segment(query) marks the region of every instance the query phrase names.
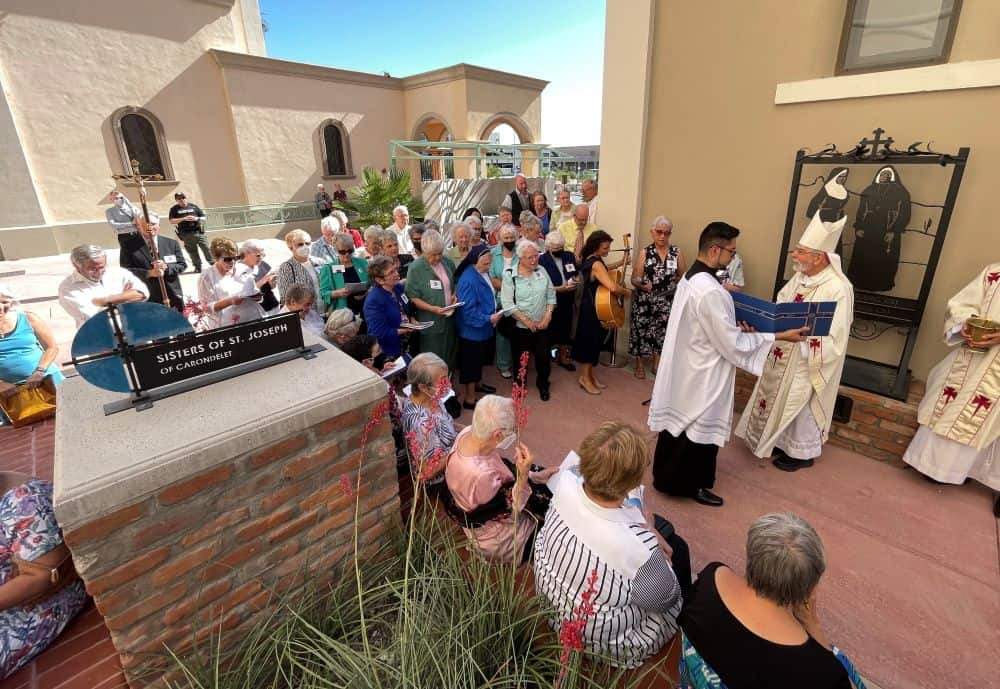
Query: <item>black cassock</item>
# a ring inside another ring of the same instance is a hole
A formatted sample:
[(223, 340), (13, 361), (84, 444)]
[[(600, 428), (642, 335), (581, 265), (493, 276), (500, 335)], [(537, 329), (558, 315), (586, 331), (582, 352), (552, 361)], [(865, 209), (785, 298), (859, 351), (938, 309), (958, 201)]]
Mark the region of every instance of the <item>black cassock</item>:
[[(855, 238), (851, 261), (846, 273), (856, 290), (876, 292), (893, 290), (899, 262), (901, 239), (911, 216), (910, 194), (902, 184), (898, 173), (893, 166), (884, 166), (878, 170), (871, 184), (863, 191), (854, 224)], [(879, 178), (887, 170), (891, 175), (890, 181), (878, 182)]]

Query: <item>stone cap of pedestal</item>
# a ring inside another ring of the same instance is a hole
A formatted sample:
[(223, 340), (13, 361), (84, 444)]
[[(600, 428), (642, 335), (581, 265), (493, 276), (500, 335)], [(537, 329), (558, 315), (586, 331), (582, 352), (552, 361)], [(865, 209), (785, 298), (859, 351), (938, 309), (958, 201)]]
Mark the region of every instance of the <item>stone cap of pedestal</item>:
[[(67, 378), (59, 387), (54, 462), (54, 501), (61, 528), (68, 530), (138, 501), (175, 482), (341, 414), (369, 404), (386, 396), (386, 382), (327, 342), (326, 349), (310, 360), (299, 358), (155, 402), (153, 408), (139, 412), (129, 410), (105, 417), (103, 406), (124, 396), (96, 388), (78, 376)], [(304, 333), (307, 345), (318, 340)]]

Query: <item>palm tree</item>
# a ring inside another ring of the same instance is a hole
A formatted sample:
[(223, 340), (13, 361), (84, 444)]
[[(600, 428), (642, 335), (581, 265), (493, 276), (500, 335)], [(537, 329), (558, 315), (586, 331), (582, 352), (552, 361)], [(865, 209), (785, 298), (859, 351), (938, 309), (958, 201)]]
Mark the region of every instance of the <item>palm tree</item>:
[(410, 216), (416, 218), (422, 218), (425, 210), (422, 198), (411, 194), (409, 173), (404, 170), (392, 169), (385, 175), (370, 167), (365, 167), (363, 173), (364, 183), (350, 190), (348, 201), (335, 202), (335, 206), (349, 213), (358, 215), (356, 223), (362, 227), (373, 224), (386, 227), (393, 222), (392, 211), (398, 204), (407, 206)]

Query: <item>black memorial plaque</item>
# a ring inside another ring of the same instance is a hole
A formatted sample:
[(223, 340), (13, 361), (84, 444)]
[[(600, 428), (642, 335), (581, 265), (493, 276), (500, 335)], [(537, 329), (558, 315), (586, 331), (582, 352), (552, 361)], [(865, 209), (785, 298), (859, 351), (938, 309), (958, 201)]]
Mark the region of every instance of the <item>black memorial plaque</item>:
[(288, 313), (266, 319), (225, 327), (161, 342), (135, 347), (130, 355), (141, 390), (149, 390), (272, 356), (300, 349), (304, 346), (300, 319), (298, 313)]

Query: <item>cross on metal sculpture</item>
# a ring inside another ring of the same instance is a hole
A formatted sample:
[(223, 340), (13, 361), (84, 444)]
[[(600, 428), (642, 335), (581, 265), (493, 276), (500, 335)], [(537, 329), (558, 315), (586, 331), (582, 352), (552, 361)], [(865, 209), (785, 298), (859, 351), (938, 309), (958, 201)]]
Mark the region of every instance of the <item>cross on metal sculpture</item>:
[[(163, 179), (162, 174), (144, 175), (140, 174), (140, 162), (133, 158), (130, 162), (132, 170), (132, 175), (112, 175), (113, 180), (128, 180), (137, 186), (143, 216), (141, 220), (147, 228), (151, 225), (144, 180), (158, 181)], [(170, 306), (169, 295), (167, 291), (164, 277), (162, 273), (157, 277), (161, 293), (162, 303), (166, 306)], [(155, 238), (151, 238), (148, 242), (154, 267), (160, 260), (157, 249)]]
[[(881, 137), (885, 132), (881, 127), (873, 131), (874, 137), (873, 139), (864, 138), (859, 142), (859, 146), (865, 147), (858, 157), (863, 157), (874, 158), (883, 157), (890, 152), (890, 147), (895, 140), (890, 136), (883, 140)], [(879, 150), (880, 146), (885, 149), (880, 153)], [(866, 150), (868, 146), (871, 146), (871, 151)]]

